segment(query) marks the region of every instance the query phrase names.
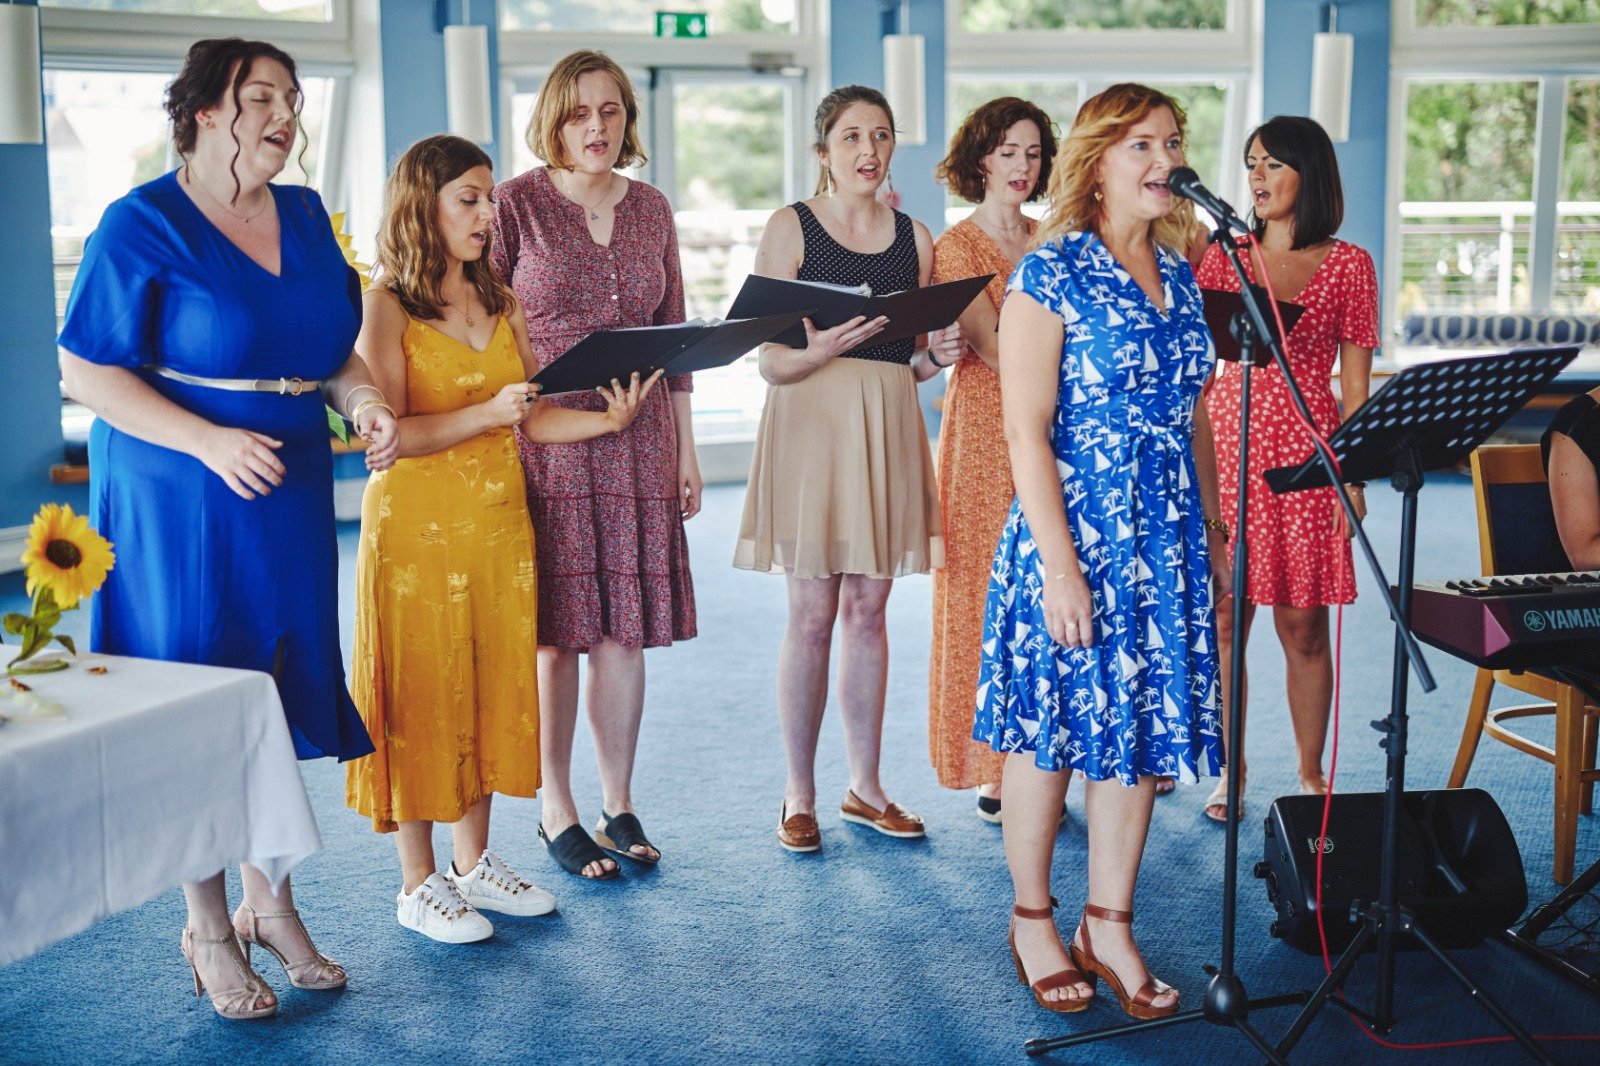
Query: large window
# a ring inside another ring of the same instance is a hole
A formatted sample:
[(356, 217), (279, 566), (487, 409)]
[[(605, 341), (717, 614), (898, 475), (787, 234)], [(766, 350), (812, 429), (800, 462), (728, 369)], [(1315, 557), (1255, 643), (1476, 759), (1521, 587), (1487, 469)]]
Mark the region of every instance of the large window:
[(1415, 0), (1415, 20), (1418, 27), (1441, 28), (1468, 28), (1600, 23), (1600, 0)]
[(332, 16), (330, 0), (40, 0), (40, 6), (194, 17), (215, 17), (320, 22), (327, 22)]
[(501, 25), (508, 30), (528, 30), (544, 32), (570, 32), (593, 31), (650, 35), (655, 31), (655, 13), (664, 10), (680, 13), (706, 13), (710, 34), (747, 33), (785, 33), (791, 31), (795, 18), (796, 0), (677, 0), (664, 4), (655, 0), (501, 0)]
[(960, 4), (960, 25), (965, 32), (986, 33), (1025, 30), (1054, 30), (1155, 29), (1206, 30), (1219, 29), (1226, 25), (1229, 6), (1228, 0), (948, 0)]
[(1600, 78), (1569, 78), (1562, 164), (1561, 196), (1556, 223), (1555, 261), (1551, 310), (1600, 314)]

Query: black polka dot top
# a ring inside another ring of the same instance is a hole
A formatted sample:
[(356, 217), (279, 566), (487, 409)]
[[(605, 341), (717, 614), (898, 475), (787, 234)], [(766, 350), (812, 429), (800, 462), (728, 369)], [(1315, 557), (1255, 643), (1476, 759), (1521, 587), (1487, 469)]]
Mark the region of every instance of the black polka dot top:
[[(847, 249), (832, 238), (807, 205), (794, 203), (803, 233), (804, 255), (798, 274), (799, 280), (851, 286), (867, 284), (874, 295), (886, 295), (918, 287), (920, 270), (913, 223), (909, 215), (894, 211), (895, 235), (890, 247), (883, 252), (864, 254)], [(915, 338), (855, 350), (842, 357), (909, 365), (915, 350)]]

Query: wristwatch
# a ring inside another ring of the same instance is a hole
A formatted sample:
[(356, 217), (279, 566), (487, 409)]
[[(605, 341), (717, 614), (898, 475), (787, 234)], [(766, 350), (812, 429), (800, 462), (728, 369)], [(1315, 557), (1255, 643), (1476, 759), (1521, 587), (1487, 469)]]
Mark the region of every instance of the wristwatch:
[(1219, 518), (1204, 518), (1203, 523), (1205, 529), (1218, 532), (1222, 535), (1225, 542), (1231, 540), (1231, 528), (1225, 521)]

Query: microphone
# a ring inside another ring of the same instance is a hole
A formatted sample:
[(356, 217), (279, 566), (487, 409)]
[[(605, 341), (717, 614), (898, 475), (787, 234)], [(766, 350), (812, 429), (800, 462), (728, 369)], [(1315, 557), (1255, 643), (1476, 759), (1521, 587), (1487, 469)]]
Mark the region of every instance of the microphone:
[(1242, 233), (1250, 233), (1250, 227), (1235, 212), (1229, 204), (1206, 188), (1195, 171), (1187, 167), (1177, 167), (1170, 172), (1167, 183), (1170, 190), (1175, 194), (1193, 202), (1207, 211), (1222, 227), (1234, 229)]

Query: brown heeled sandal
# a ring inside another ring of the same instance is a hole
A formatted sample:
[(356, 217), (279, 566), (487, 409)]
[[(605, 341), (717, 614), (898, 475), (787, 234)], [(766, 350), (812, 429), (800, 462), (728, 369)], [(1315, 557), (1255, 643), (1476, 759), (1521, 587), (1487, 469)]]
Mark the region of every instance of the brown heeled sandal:
[(1069, 967), (1030, 983), (1015, 944), (1015, 919), (1050, 920), (1057, 902), (1052, 896), (1050, 908), (1026, 908), (1015, 904), (1013, 908), (1013, 917), (1008, 934), (1008, 940), (1019, 983), (1030, 988), (1038, 1004), (1045, 1009), (1057, 1013), (1075, 1013), (1087, 1009), (1093, 999), (1092, 995), (1074, 999), (1047, 999), (1045, 993), (1078, 984), (1093, 984), (1077, 968)]
[(1167, 1006), (1156, 1007), (1152, 1004), (1157, 997), (1174, 990), (1152, 975), (1131, 997), (1126, 991), (1121, 980), (1110, 967), (1095, 956), (1086, 919), (1091, 916), (1101, 920), (1131, 925), (1134, 914), (1130, 911), (1117, 911), (1085, 903), (1084, 920), (1080, 922), (1078, 932), (1084, 944), (1081, 949), (1075, 941), (1068, 947), (1074, 963), (1089, 975), (1087, 981), (1092, 985), (1096, 978), (1104, 979), (1115, 995), (1121, 1009), (1131, 1017), (1143, 1020), (1163, 1018), (1176, 1013), (1179, 1004), (1177, 1000)]

